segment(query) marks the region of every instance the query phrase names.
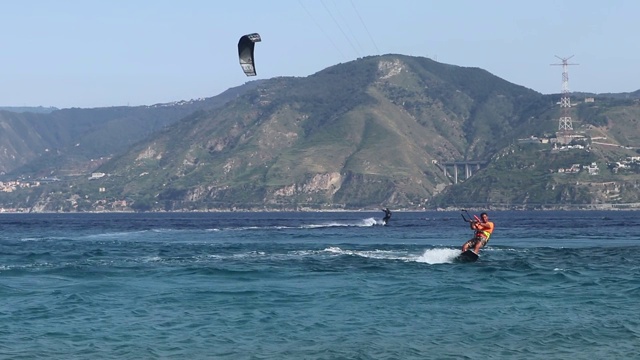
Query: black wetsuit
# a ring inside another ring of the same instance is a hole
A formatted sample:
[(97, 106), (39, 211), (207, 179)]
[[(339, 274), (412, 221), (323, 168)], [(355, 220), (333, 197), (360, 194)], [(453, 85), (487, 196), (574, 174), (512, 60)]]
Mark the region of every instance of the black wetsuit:
[(391, 211), (387, 208), (381, 210), (385, 212), (385, 215), (383, 219), (382, 220), (384, 224), (384, 225), (388, 225), (387, 224), (391, 216)]

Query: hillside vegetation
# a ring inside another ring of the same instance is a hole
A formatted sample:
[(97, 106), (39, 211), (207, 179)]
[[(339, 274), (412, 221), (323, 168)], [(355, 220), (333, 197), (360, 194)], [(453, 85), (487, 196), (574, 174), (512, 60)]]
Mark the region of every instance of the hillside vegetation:
[[(578, 98), (572, 112), (575, 135), (571, 148), (555, 141), (559, 115), (558, 96), (544, 95), (499, 78), (482, 69), (453, 66), (422, 58), (385, 54), (333, 66), (305, 78), (280, 77), (261, 82), (216, 107), (194, 111), (177, 121), (162, 126), (148, 137), (81, 175), (31, 190), (29, 198), (11, 194), (11, 204), (39, 211), (137, 210), (142, 211), (171, 211), (252, 209), (367, 209), (383, 206), (410, 209), (463, 207), (545, 208), (606, 205), (632, 206), (638, 199), (638, 174), (632, 159), (640, 142), (637, 122), (640, 117), (640, 106), (632, 99), (597, 98), (589, 104)], [(458, 177), (454, 176), (453, 162), (474, 164), (469, 178), (461, 164)], [(114, 134), (126, 125), (112, 122)]]

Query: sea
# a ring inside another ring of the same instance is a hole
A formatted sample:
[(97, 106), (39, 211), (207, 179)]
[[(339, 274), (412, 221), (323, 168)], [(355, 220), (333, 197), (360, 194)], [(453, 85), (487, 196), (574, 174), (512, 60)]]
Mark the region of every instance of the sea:
[(382, 226), (383, 212), (277, 212), (0, 214), (0, 359), (536, 359), (640, 359), (640, 211), (489, 211), (496, 230), (476, 263), (457, 261), (462, 243), (473, 235), (459, 211), (394, 212), (387, 226)]

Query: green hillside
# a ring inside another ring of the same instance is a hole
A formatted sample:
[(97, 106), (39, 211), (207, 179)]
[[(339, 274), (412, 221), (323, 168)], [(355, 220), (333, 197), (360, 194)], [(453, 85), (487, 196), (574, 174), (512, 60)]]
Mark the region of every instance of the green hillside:
[[(557, 142), (559, 108), (557, 96), (544, 95), (494, 76), (485, 70), (442, 64), (429, 59), (397, 55), (368, 57), (331, 67), (304, 78), (276, 78), (264, 81), (214, 109), (196, 111), (168, 126), (96, 168), (79, 177), (48, 185), (49, 192), (33, 189), (29, 197), (13, 194), (11, 202), (38, 211), (134, 210), (153, 211), (315, 209), (369, 209), (381, 206), (410, 209), (463, 207), (540, 208), (611, 206), (630, 206), (638, 200), (638, 171), (633, 159), (640, 142), (637, 122), (640, 116), (638, 101), (599, 97), (595, 102), (573, 99), (574, 139), (570, 145)], [(469, 177), (461, 164), (456, 178), (453, 163), (472, 164)], [(114, 123), (113, 132), (125, 126)]]

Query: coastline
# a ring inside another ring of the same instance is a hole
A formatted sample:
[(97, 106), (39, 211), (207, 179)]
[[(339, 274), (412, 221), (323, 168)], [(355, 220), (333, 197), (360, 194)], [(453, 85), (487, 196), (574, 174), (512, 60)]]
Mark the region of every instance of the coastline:
[[(640, 210), (640, 203), (627, 203), (623, 204), (575, 204), (553, 205), (531, 205), (527, 206), (523, 205), (499, 205), (491, 204), (484, 206), (478, 206), (478, 204), (471, 206), (456, 206), (432, 208), (400, 208), (394, 209), (390, 207), (395, 212), (415, 213), (416, 212), (453, 212), (460, 211), (464, 209), (477, 212), (482, 211), (636, 211)], [(263, 213), (273, 212), (326, 213), (363, 212), (379, 212), (380, 208), (346, 209), (342, 208), (330, 209), (319, 209), (305, 208), (289, 209), (275, 208), (271, 209), (259, 208), (212, 209), (200, 210), (182, 210), (166, 211), (162, 210), (152, 211), (135, 211), (130, 209), (111, 211), (99, 210), (101, 211), (38, 211), (31, 209), (10, 209), (0, 208), (0, 215), (5, 214), (118, 214), (137, 213), (141, 214), (146, 213), (174, 213), (178, 214), (185, 213)]]

